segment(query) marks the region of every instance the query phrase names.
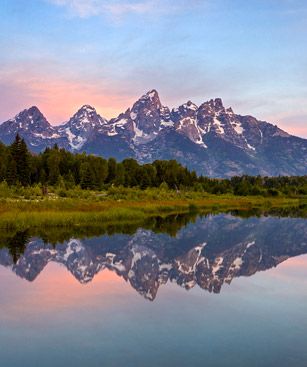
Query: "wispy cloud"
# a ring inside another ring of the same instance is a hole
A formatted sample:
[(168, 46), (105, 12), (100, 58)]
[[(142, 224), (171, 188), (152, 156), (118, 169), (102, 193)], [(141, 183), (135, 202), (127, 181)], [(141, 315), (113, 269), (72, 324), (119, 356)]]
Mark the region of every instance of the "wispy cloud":
[(115, 18), (120, 18), (126, 15), (133, 14), (165, 14), (170, 12), (193, 7), (204, 3), (204, 1), (196, 0), (179, 0), (175, 1), (167, 0), (136, 0), (132, 1), (122, 0), (46, 0), (53, 4), (64, 7), (72, 14), (82, 18), (86, 18), (94, 16), (106, 15)]
[(49, 2), (55, 5), (63, 7), (68, 9), (69, 12), (74, 15), (78, 16), (82, 18), (88, 18), (86, 17), (96, 16), (104, 12), (107, 2), (102, 0), (46, 0)]

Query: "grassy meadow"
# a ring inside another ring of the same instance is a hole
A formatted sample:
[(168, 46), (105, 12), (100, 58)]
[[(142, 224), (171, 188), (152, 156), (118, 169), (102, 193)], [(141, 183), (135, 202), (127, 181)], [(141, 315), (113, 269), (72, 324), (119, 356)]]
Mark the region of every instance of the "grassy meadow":
[(57, 189), (50, 189), (48, 195), (42, 195), (42, 189), (38, 186), (25, 188), (21, 187), (10, 187), (4, 185), (0, 186), (0, 229), (24, 230), (29, 228), (76, 227), (85, 226), (92, 227), (115, 223), (141, 223), (152, 217), (165, 217), (169, 215), (195, 212), (203, 214), (237, 211), (237, 210), (249, 212), (253, 209), (257, 209), (261, 213), (277, 211), (277, 213), (286, 208), (302, 206), (306, 202), (304, 197), (299, 198), (250, 196), (218, 195), (207, 194), (203, 192), (191, 191), (162, 190), (158, 188), (152, 188), (144, 190), (132, 188), (112, 187), (105, 191), (98, 191), (82, 190), (77, 188), (69, 190)]

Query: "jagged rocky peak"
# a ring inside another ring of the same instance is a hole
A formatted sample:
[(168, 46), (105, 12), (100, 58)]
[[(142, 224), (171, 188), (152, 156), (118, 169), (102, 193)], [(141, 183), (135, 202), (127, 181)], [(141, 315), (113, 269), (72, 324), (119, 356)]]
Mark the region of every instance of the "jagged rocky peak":
[(25, 109), (15, 116), (15, 118), (18, 117), (22, 117), (22, 116), (26, 117), (31, 115), (33, 116), (38, 115), (42, 115), (42, 114), (37, 106), (33, 106), (27, 109)]
[(158, 92), (154, 89), (150, 91), (149, 91), (140, 98), (137, 103), (144, 103), (149, 106), (154, 106), (158, 109), (162, 107), (162, 106)]
[(185, 104), (181, 106), (181, 107), (188, 110), (192, 110), (196, 111), (198, 108), (198, 106), (191, 101), (190, 100)]
[(23, 110), (13, 118), (3, 123), (0, 127), (0, 135), (2, 136), (2, 140), (9, 145), (14, 139), (18, 132), (25, 140), (29, 144), (36, 146), (40, 145), (38, 140), (54, 138), (55, 134), (55, 130), (36, 106), (33, 106), (28, 109)]
[(52, 127), (36, 106), (23, 111), (13, 118), (0, 124), (0, 140), (6, 144), (11, 144), (18, 132), (23, 137), (31, 150), (38, 153), (55, 144), (70, 151), (85, 151), (89, 153), (108, 157), (113, 156), (120, 160), (124, 158), (134, 158), (143, 163), (158, 159), (175, 159), (184, 165), (202, 174), (214, 177), (228, 177), (241, 174), (282, 175), (306, 175), (306, 149), (307, 140), (292, 136), (274, 125), (248, 115), (244, 116), (237, 114), (230, 108), (225, 107), (221, 98), (211, 99), (198, 106), (190, 100), (171, 111), (161, 103), (158, 92), (153, 89), (142, 96), (128, 109), (117, 117), (108, 121), (99, 115), (93, 106), (84, 105), (64, 124)]
[(191, 141), (206, 148), (207, 147), (203, 140), (202, 132), (199, 128), (197, 120), (197, 116), (198, 106), (189, 100), (188, 102), (182, 105), (177, 108), (172, 110), (171, 117), (175, 124), (175, 128), (177, 132), (188, 137)]
[(2, 141), (6, 144), (11, 144), (14, 140), (17, 133), (23, 138), (33, 151), (40, 152), (44, 147), (50, 146), (56, 142), (55, 140), (59, 137), (54, 127), (50, 125), (48, 121), (36, 106), (33, 106), (28, 109), (23, 110), (13, 118), (0, 125), (0, 136)]
[(81, 114), (90, 116), (95, 115), (97, 115), (97, 111), (96, 110), (93, 106), (85, 104), (86, 105), (84, 105), (79, 109), (75, 115)]
[(151, 113), (158, 112), (162, 107), (162, 105), (157, 91), (156, 90), (152, 90), (143, 95), (141, 98), (139, 98), (137, 102), (135, 102), (131, 110), (131, 115), (132, 120), (135, 120), (137, 116), (134, 115), (140, 113), (144, 112), (148, 114), (145, 116), (149, 116), (149, 112), (153, 112)]
[(107, 125), (108, 121), (99, 115), (95, 109), (95, 108), (89, 105), (83, 105), (70, 119), (68, 122), (63, 124), (58, 127), (58, 131), (61, 137), (66, 139), (68, 145), (71, 149), (76, 150), (81, 149), (86, 142), (98, 132), (102, 132), (104, 127)]
[(110, 120), (108, 127), (107, 135), (111, 136), (116, 135), (120, 135), (132, 140), (133, 144), (137, 145), (151, 141), (163, 127), (173, 126), (173, 122), (171, 119), (171, 114), (169, 108), (162, 105), (157, 90), (151, 90), (138, 99), (133, 105), (131, 109), (129, 108), (124, 114), (120, 114), (117, 118)]
[(190, 119), (196, 120), (198, 107), (193, 102), (189, 101), (186, 103), (181, 105), (177, 108), (173, 109), (171, 113), (172, 120), (178, 125), (179, 122), (184, 119), (188, 119), (188, 121), (192, 121)]
[[(200, 107), (199, 110), (204, 114), (213, 116), (214, 115), (218, 115), (222, 113), (225, 113), (226, 111), (221, 98), (215, 98), (217, 99), (212, 99), (208, 101), (203, 103)], [(231, 111), (233, 114), (232, 110)]]
[(81, 111), (85, 111), (89, 113), (95, 112), (96, 114), (96, 110), (93, 106), (85, 104), (86, 105), (84, 105), (78, 110)]
[(67, 124), (69, 127), (73, 127), (78, 130), (82, 129), (87, 131), (99, 128), (104, 125), (108, 122), (105, 118), (101, 117), (97, 112), (95, 108), (89, 105), (83, 105), (73, 116), (68, 122)]
[(16, 115), (14, 119), (8, 121), (19, 123), (18, 124), (18, 128), (22, 128), (41, 129), (50, 128), (50, 124), (44, 116), (40, 111), (37, 106), (33, 106), (28, 109), (26, 109), (21, 112), (17, 115)]
[(159, 96), (156, 90), (152, 90), (147, 93), (140, 98), (133, 106), (130, 112), (130, 118), (135, 122), (136, 128), (136, 132), (139, 132), (139, 136), (141, 134), (150, 135), (154, 133), (159, 131), (160, 126), (161, 122), (161, 118), (169, 114), (168, 108), (162, 106)]
[(232, 141), (236, 146), (246, 146), (246, 142), (240, 138), (236, 135), (241, 135), (244, 130), (239, 120), (237, 115), (235, 115), (231, 107), (225, 108), (223, 104), (222, 99), (216, 98), (203, 103), (199, 108), (197, 112), (197, 119), (199, 127), (204, 134), (210, 133), (210, 132), (220, 137), (222, 137), (226, 140)]
[(179, 107), (172, 110), (172, 114), (175, 119), (179, 117), (177, 116), (196, 116), (197, 110), (198, 110), (198, 106), (191, 101), (189, 100), (188, 102), (179, 106)]

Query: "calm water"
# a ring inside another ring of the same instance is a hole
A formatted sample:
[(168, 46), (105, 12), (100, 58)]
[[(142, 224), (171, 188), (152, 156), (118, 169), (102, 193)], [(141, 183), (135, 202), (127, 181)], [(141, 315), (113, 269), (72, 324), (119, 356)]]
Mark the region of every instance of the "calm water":
[(1, 233), (0, 251), (0, 365), (5, 367), (84, 366), (177, 366), (307, 366), (307, 254), (307, 220), (298, 218), (258, 217), (243, 218), (224, 214), (200, 218), (173, 216), (165, 220), (157, 219), (140, 227), (109, 227), (94, 231)]

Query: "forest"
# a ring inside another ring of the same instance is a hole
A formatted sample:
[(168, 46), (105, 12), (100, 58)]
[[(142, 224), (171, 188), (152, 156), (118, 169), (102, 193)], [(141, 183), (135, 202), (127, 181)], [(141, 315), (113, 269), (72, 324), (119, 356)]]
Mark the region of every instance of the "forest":
[(227, 179), (218, 179), (199, 176), (194, 171), (190, 171), (175, 160), (157, 160), (152, 163), (140, 164), (134, 159), (125, 159), (121, 162), (117, 162), (114, 158), (105, 159), (101, 157), (84, 154), (75, 154), (55, 146), (37, 155), (31, 153), (23, 139), (18, 134), (10, 147), (0, 143), (0, 181), (9, 187), (19, 186), (23, 187), (36, 186), (47, 192), (50, 187), (61, 188), (62, 192), (76, 188), (84, 190), (106, 190), (111, 187), (137, 188), (143, 190), (149, 188), (157, 188), (174, 190), (178, 192), (186, 190), (190, 191), (203, 192), (216, 195), (229, 194), (244, 196), (250, 195), (263, 196), (302, 196), (307, 195), (307, 176), (297, 177), (288, 177), (284, 176), (276, 177), (248, 176), (238, 176)]

